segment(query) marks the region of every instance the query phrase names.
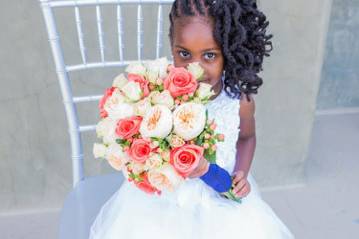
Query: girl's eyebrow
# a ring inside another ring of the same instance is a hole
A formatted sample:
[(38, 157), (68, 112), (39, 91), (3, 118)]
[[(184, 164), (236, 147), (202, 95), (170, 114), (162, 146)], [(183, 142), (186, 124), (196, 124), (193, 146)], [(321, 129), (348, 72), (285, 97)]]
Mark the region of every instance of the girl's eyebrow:
[[(217, 47), (213, 47), (215, 48), (211, 48), (203, 50), (202, 52), (205, 52), (213, 50), (219, 51), (221, 50)], [(179, 45), (175, 45), (175, 47), (181, 48), (187, 51), (189, 51), (189, 50)]]

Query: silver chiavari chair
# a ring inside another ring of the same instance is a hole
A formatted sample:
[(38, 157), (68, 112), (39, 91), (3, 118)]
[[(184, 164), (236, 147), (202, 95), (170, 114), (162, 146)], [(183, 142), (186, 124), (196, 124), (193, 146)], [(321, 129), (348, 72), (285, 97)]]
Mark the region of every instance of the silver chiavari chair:
[[(77, 110), (77, 104), (87, 102), (98, 101), (103, 95), (74, 96), (71, 85), (70, 72), (109, 67), (121, 67), (127, 65), (133, 61), (124, 59), (124, 38), (123, 9), (126, 4), (136, 5), (137, 9), (137, 19), (130, 19), (138, 24), (134, 26), (137, 30), (136, 38), (137, 50), (137, 58), (135, 61), (143, 60), (143, 20), (143, 5), (152, 4), (157, 7), (157, 28), (154, 32), (156, 35), (156, 58), (160, 57), (162, 47), (163, 23), (165, 15), (164, 6), (172, 4), (173, 0), (60, 0), (56, 1), (48, 0), (39, 0), (43, 14), (47, 30), (49, 42), (52, 52), (57, 75), (59, 81), (69, 129), (68, 129), (71, 145), (71, 152), (73, 179), (73, 189), (66, 198), (61, 214), (59, 233), (60, 238), (64, 238), (68, 239), (73, 238), (79, 239), (88, 237), (90, 227), (101, 206), (120, 186), (119, 174), (114, 174), (92, 177), (85, 177), (84, 173), (83, 148), (83, 144), (81, 138), (81, 134), (87, 131), (95, 130), (95, 125), (80, 125)], [(61, 8), (72, 8), (74, 12), (73, 24), (76, 24), (78, 42), (74, 44), (79, 47), (79, 51), (81, 55), (82, 62), (74, 65), (67, 65), (64, 59), (64, 52), (61, 43), (61, 39), (56, 24), (56, 18), (54, 12)], [(95, 13), (97, 33), (100, 57), (99, 61), (89, 62), (88, 56), (84, 39), (82, 19), (80, 9), (86, 6), (91, 6), (95, 8)], [(105, 45), (103, 21), (102, 13), (101, 9), (104, 5), (113, 6), (116, 10), (117, 41), (118, 49), (118, 60), (114, 61), (108, 61), (105, 56)]]

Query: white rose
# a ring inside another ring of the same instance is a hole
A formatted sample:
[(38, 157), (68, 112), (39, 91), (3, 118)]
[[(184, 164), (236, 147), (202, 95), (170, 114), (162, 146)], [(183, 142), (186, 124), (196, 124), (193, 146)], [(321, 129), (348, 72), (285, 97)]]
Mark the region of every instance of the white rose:
[(129, 162), (129, 158), (120, 145), (116, 143), (111, 143), (113, 144), (110, 144), (107, 150), (106, 158), (109, 164), (115, 169), (119, 171), (123, 169), (126, 163)]
[(133, 111), (132, 107), (128, 107), (131, 105), (124, 103), (126, 100), (126, 98), (121, 92), (118, 88), (116, 88), (113, 93), (107, 100), (104, 106), (104, 108), (108, 114), (110, 118), (114, 119), (114, 120), (123, 118), (131, 116), (134, 114)]
[(212, 86), (209, 84), (201, 82), (199, 85), (199, 87), (196, 92), (196, 95), (202, 100), (207, 98), (207, 99), (214, 95), (215, 94), (213, 90), (212, 91)]
[(179, 147), (185, 144), (185, 142), (182, 138), (175, 134), (171, 134), (171, 135), (167, 137), (169, 143), (171, 147)]
[(115, 141), (118, 137), (115, 132), (116, 128), (116, 121), (108, 117), (103, 119), (96, 125), (96, 129), (97, 137), (99, 137), (103, 138), (104, 145), (105, 144), (109, 144), (115, 142)]
[(168, 90), (164, 90), (164, 91), (160, 93), (157, 91), (159, 93), (152, 95), (151, 100), (153, 104), (159, 104), (167, 106), (170, 109), (172, 109), (174, 105), (174, 100), (169, 91)]
[(150, 82), (156, 84), (158, 78), (162, 78), (166, 76), (167, 74), (168, 61), (166, 57), (165, 57), (150, 61), (144, 62), (147, 69), (147, 77)]
[(93, 154), (95, 158), (105, 158), (106, 156), (107, 148), (104, 144), (94, 143), (93, 148)]
[(126, 67), (125, 71), (128, 73), (130, 73), (137, 74), (142, 76), (146, 76), (146, 68), (139, 62), (135, 62), (130, 64)]
[(134, 104), (135, 114), (142, 117), (150, 110), (152, 106), (151, 105), (150, 99), (151, 98), (147, 97), (146, 98)]
[(206, 110), (204, 105), (191, 102), (189, 103), (184, 103), (174, 110), (173, 115), (174, 133), (181, 137), (185, 140), (190, 140), (198, 136), (203, 130), (205, 126), (206, 118)]
[(151, 184), (152, 185), (160, 190), (167, 190), (172, 191), (178, 187), (183, 180), (180, 175), (176, 172), (172, 166), (168, 164), (166, 164), (161, 167), (150, 170), (149, 169), (148, 175), (148, 179)]
[(119, 88), (121, 89), (128, 81), (122, 72), (121, 74), (120, 74), (114, 78), (112, 86), (115, 87)]
[(164, 138), (171, 132), (172, 128), (172, 114), (171, 112), (166, 106), (162, 105), (155, 105), (148, 111), (144, 117), (142, 123), (141, 121), (140, 131), (141, 135), (146, 138), (155, 137)]
[(136, 174), (140, 174), (146, 170), (146, 165), (142, 163), (131, 162), (130, 167), (133, 173)]
[(121, 104), (113, 105), (113, 107), (111, 109), (107, 110), (109, 117), (110, 118), (114, 120), (117, 120), (133, 116), (135, 114), (134, 107), (132, 104), (126, 103), (119, 103)]
[(192, 62), (194, 63), (190, 63), (187, 67), (187, 70), (192, 73), (192, 74), (195, 78), (196, 80), (200, 80), (202, 77), (204, 73), (204, 69), (199, 65), (199, 62)]
[(146, 163), (146, 168), (149, 169), (156, 168), (161, 166), (163, 162), (163, 160), (160, 154), (154, 153), (153, 154), (152, 153), (147, 161), (146, 159), (145, 165)]
[(142, 91), (140, 86), (139, 83), (131, 81), (127, 83), (122, 87), (122, 91), (125, 95), (127, 97), (132, 101), (136, 101), (140, 100), (142, 95)]

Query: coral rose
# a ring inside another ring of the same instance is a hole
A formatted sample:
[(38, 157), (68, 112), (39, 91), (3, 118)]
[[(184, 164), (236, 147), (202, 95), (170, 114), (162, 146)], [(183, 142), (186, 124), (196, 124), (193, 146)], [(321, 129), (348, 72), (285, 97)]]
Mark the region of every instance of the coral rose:
[(149, 81), (144, 78), (143, 76), (136, 74), (129, 73), (128, 76), (128, 81), (133, 82), (139, 83), (141, 89), (143, 93), (143, 97), (147, 97), (149, 94), (150, 93), (149, 88)]
[(152, 186), (148, 180), (148, 178), (147, 173), (144, 173), (141, 175), (142, 181), (134, 181), (135, 185), (141, 190), (149, 194), (155, 194), (153, 193), (161, 194), (161, 191)]
[(170, 158), (170, 164), (172, 164), (177, 172), (182, 176), (185, 178), (186, 177), (197, 167), (203, 154), (204, 150), (203, 148), (197, 145), (192, 145), (188, 144), (181, 147), (175, 148), (171, 151)]
[(124, 139), (128, 139), (139, 132), (140, 125), (142, 120), (142, 117), (138, 116), (134, 116), (123, 119), (121, 119), (117, 122), (116, 133), (120, 138)]
[(145, 163), (145, 161), (149, 158), (151, 151), (150, 143), (148, 140), (142, 139), (135, 139), (131, 145), (129, 152), (129, 154), (132, 160), (138, 163)]
[(107, 117), (108, 115), (108, 114), (104, 108), (104, 106), (108, 98), (111, 97), (111, 96), (113, 92), (116, 88), (117, 87), (111, 87), (106, 89), (105, 93), (99, 102), (99, 105), (98, 106), (100, 110), (100, 117), (103, 118)]
[(164, 88), (168, 90), (174, 98), (180, 96), (187, 94), (193, 93), (197, 89), (198, 83), (193, 75), (189, 72), (183, 67), (172, 67), (167, 77), (165, 78), (164, 83)]

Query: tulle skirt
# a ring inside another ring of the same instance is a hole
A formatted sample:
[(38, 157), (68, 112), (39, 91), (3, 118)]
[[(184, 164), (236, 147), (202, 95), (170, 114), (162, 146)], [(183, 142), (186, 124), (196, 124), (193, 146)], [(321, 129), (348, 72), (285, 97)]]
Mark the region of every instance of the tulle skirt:
[(141, 191), (126, 181), (116, 193), (104, 204), (90, 230), (90, 239), (159, 239), (216, 239), (222, 238), (265, 239), (289, 239), (294, 237), (287, 227), (276, 215), (269, 205), (262, 200), (258, 187), (251, 173), (247, 176), (251, 186), (251, 192), (239, 203), (225, 199), (198, 178), (186, 180), (175, 193), (167, 193), (163, 192), (161, 196), (147, 194)]

